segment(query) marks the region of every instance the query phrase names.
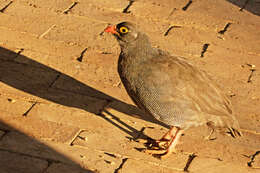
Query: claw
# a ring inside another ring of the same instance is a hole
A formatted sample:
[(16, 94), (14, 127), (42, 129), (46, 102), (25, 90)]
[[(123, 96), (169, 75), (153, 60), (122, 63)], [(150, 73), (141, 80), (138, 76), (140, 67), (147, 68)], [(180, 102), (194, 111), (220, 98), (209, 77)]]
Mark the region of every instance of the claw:
[(157, 143), (160, 148), (167, 148), (168, 146), (170, 141), (168, 140), (166, 141), (158, 141), (158, 143)]
[(165, 139), (158, 140), (148, 139), (140, 139), (136, 141), (143, 144), (144, 144), (151, 149), (157, 149), (161, 148), (166, 149), (170, 141), (171, 140)]
[(149, 141), (151, 142), (145, 144), (148, 144), (146, 145), (150, 147), (148, 148), (155, 148), (153, 147), (162, 148), (167, 148), (169, 141), (170, 140), (152, 140), (154, 141)]

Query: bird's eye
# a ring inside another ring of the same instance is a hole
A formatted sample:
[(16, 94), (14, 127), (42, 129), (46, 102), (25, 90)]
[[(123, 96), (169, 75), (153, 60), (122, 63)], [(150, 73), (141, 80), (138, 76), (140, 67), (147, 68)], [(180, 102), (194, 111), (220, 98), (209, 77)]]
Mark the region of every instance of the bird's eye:
[(124, 34), (128, 32), (128, 28), (127, 28), (123, 26), (124, 27), (120, 27), (120, 33), (123, 33)]

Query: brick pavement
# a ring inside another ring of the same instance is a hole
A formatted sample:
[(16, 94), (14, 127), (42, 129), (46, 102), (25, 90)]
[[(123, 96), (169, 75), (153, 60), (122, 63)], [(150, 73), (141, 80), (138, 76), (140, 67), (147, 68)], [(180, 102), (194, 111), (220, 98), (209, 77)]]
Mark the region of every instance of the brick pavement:
[[(259, 11), (252, 4), (258, 5), (255, 0), (246, 5), (244, 1), (237, 2), (224, 0), (212, 1), (202, 0), (193, 2), (188, 6), (188, 1), (174, 0), (136, 0), (126, 9), (129, 4), (128, 0), (97, 1), (85, 0), (76, 1), (68, 0), (0, 0), (0, 120), (0, 173), (7, 173), (30, 172), (35, 173), (53, 173), (112, 172), (119, 173), (146, 172), (175, 173), (183, 171), (191, 154), (197, 154), (188, 170), (192, 172), (257, 172), (260, 166), (259, 155), (251, 156), (259, 150), (260, 142), (260, 121), (259, 100), (260, 74), (257, 69), (252, 76), (252, 82), (247, 82), (248, 77), (252, 71), (250, 64), (256, 65), (256, 70), (260, 65), (259, 31), (260, 25)], [(211, 74), (215, 74), (212, 78), (222, 85), (223, 90), (230, 95), (235, 108), (238, 113), (238, 117), (245, 136), (237, 141), (216, 133), (218, 140), (206, 141), (202, 138), (207, 135), (207, 129), (203, 127), (189, 130), (183, 137), (177, 153), (164, 160), (158, 159), (139, 151), (145, 146), (132, 139), (151, 137), (158, 138), (167, 130), (156, 122), (150, 119), (134, 106), (125, 91), (116, 72), (117, 58), (120, 50), (115, 40), (110, 36), (101, 33), (108, 23), (116, 23), (124, 20), (129, 20), (137, 23), (151, 38), (152, 44), (175, 54), (189, 58), (193, 63), (205, 69)], [(200, 58), (204, 44), (210, 45), (204, 53), (204, 58)], [(255, 160), (250, 168), (247, 164), (251, 159)], [(229, 27), (220, 34), (229, 22)]]

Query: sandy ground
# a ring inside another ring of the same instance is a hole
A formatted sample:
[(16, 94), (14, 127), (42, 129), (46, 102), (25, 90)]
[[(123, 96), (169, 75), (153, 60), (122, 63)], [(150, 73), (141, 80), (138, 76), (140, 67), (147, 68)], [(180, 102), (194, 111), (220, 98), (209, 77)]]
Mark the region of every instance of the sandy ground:
[[(260, 164), (260, 4), (258, 0), (211, 0), (185, 0), (137, 0), (132, 3), (126, 0), (100, 0), (96, 1), (86, 0), (0, 0), (0, 137), (0, 173), (74, 173), (89, 172), (112, 173), (143, 173), (147, 172), (168, 173), (183, 172), (185, 168), (194, 173), (244, 172), (259, 172)], [(188, 58), (191, 62), (209, 73), (231, 99), (244, 136), (237, 140), (225, 135), (215, 134), (216, 140), (203, 140), (209, 133), (209, 129), (204, 126), (188, 130), (181, 138), (181, 142), (177, 147), (178, 152), (165, 159), (160, 160), (140, 151), (146, 146), (136, 141), (147, 138), (158, 138), (168, 130), (148, 117), (135, 106), (126, 93), (117, 73), (117, 60), (120, 50), (116, 40), (110, 35), (102, 32), (107, 25), (127, 20), (137, 23), (140, 29), (148, 34), (154, 46), (168, 51), (172, 54)], [(195, 155), (189, 165), (189, 158)]]

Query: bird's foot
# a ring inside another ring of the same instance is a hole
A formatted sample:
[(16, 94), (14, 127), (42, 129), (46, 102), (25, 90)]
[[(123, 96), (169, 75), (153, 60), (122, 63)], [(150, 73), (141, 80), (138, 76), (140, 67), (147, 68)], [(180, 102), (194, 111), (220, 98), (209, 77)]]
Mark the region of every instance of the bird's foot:
[(150, 154), (155, 157), (158, 158), (162, 159), (168, 157), (170, 154), (171, 153), (176, 151), (173, 149), (171, 150), (169, 146), (171, 141), (167, 139), (163, 138), (159, 140), (152, 140), (145, 144), (147, 147), (147, 149), (145, 149), (145, 153)]
[(171, 140), (165, 139), (156, 140), (152, 139), (147, 139), (146, 142), (143, 142), (145, 146), (149, 149), (154, 150), (161, 149), (165, 149), (163, 150), (167, 149), (170, 141)]
[(175, 147), (179, 138), (182, 133), (180, 132), (183, 131), (179, 128), (178, 127), (174, 135), (172, 135), (172, 129), (173, 131), (174, 127), (172, 127), (169, 132), (166, 133), (160, 140), (148, 139), (147, 138), (147, 142), (143, 142), (147, 149), (144, 150), (145, 153), (152, 154), (154, 157), (161, 158), (161, 159), (166, 157), (172, 153), (175, 152)]
[(155, 142), (151, 144), (150, 147), (152, 149), (155, 147), (157, 147), (161, 149), (167, 149), (169, 145), (170, 140), (164, 139), (159, 140), (153, 141)]

